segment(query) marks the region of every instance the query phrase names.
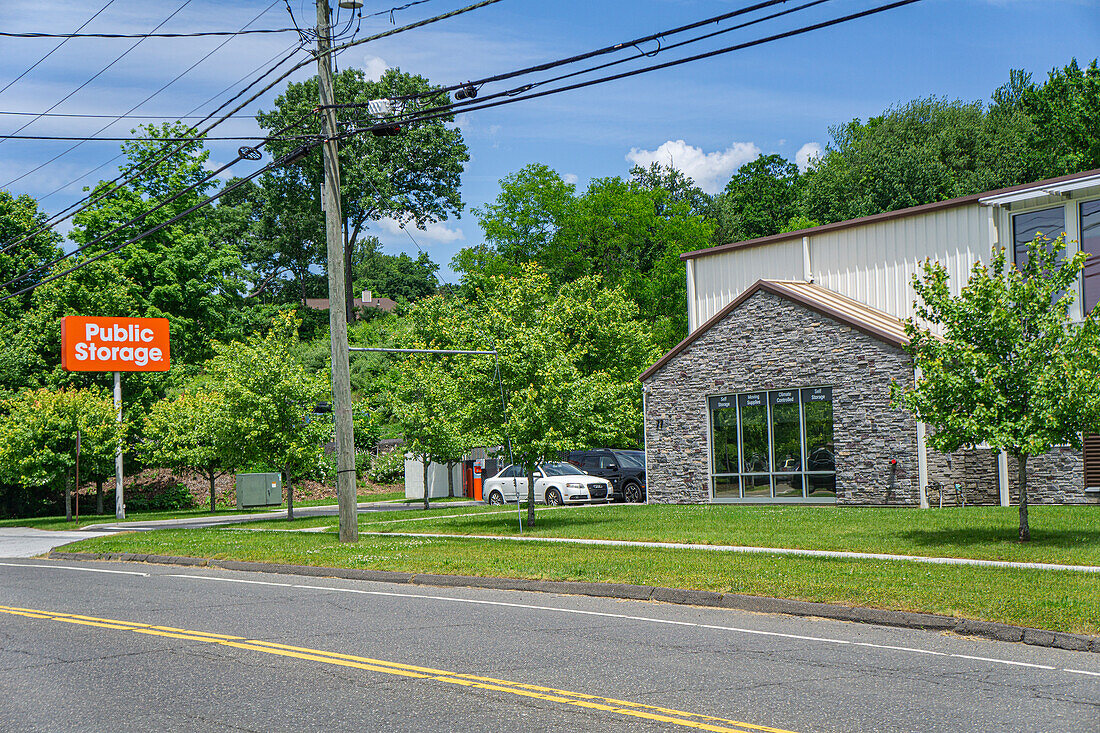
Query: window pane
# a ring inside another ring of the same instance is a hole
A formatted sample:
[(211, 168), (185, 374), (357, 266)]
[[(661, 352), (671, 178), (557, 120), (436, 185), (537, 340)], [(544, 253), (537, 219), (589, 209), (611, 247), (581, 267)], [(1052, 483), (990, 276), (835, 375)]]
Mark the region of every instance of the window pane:
[(779, 472), (793, 472), (801, 470), (801, 430), (799, 414), (799, 390), (786, 390), (769, 393), (769, 397), (772, 405), (772, 424), (773, 454), (775, 458), (774, 471)]
[(774, 477), (775, 488), (774, 497), (802, 497), (801, 479), (801, 475), (797, 474), (793, 475), (789, 474), (779, 474)]
[(716, 477), (714, 480), (714, 498), (719, 499), (735, 499), (740, 498), (739, 485), (739, 479), (736, 477)]
[(1089, 256), (1086, 262), (1083, 275), (1083, 290), (1085, 313), (1090, 313), (1100, 300), (1100, 200), (1083, 202), (1080, 207), (1081, 234), (1080, 243), (1082, 251), (1087, 252)]
[(808, 492), (808, 496), (812, 498), (822, 497), (827, 498), (835, 498), (836, 494), (835, 481), (835, 474), (821, 475), (809, 474), (807, 478)]
[(742, 477), (745, 498), (770, 498), (771, 494), (770, 485), (770, 479), (768, 475), (759, 475), (757, 476), (746, 476)]
[(1039, 233), (1053, 241), (1065, 231), (1065, 208), (1060, 206), (1052, 208), (1020, 214), (1013, 216), (1014, 255), (1018, 269), (1022, 269), (1027, 260), (1027, 245), (1034, 240), (1035, 236)]
[(741, 417), (743, 456), (742, 473), (766, 473), (770, 471), (770, 454), (769, 450), (766, 393), (761, 392), (742, 395), (739, 396)]
[(728, 397), (711, 399), (713, 472), (717, 474), (738, 473), (737, 415), (733, 400)]
[(835, 471), (835, 465), (833, 450), (833, 412), (832, 393), (830, 388), (819, 388), (802, 390), (805, 429), (806, 471)]

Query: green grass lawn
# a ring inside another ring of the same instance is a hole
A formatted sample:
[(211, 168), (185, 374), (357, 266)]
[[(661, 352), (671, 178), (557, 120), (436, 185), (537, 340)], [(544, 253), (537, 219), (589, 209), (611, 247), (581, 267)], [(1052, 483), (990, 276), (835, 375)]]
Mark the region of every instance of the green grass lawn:
[[(28, 527), (46, 530), (69, 530), (78, 529), (89, 525), (116, 522), (115, 514), (112, 512), (100, 515), (81, 512), (79, 520), (66, 521), (65, 516), (51, 516), (31, 518), (4, 519), (0, 521), (0, 527)], [(127, 512), (125, 522), (131, 522), (183, 518), (233, 515), (243, 513), (235, 508), (226, 508), (220, 507), (213, 514), (206, 508), (199, 507), (189, 509), (140, 512)]]
[[(935, 613), (1078, 633), (1100, 633), (1100, 577), (1089, 573), (927, 565), (907, 562), (824, 559), (723, 553), (698, 550), (573, 546), (545, 543), (502, 543), (491, 540), (415, 538), (363, 534), (357, 545), (339, 544), (334, 533), (291, 534), (227, 529), (201, 529), (130, 533), (86, 540), (62, 548), (69, 551), (169, 554), (324, 566), (467, 575), (648, 584)], [(561, 511), (580, 526), (591, 526), (587, 515), (601, 510)], [(484, 517), (487, 522), (501, 522), (497, 529), (504, 532), (513, 515)], [(361, 521), (364, 532), (379, 527), (381, 515), (368, 515), (373, 521)], [(545, 515), (557, 515), (555, 511), (540, 513), (541, 532), (556, 525)], [(903, 517), (915, 518), (915, 513), (899, 512), (893, 526), (904, 526)], [(778, 526), (781, 536), (799, 536)], [(881, 527), (887, 520), (871, 521), (871, 525)], [(332, 517), (307, 522), (334, 522)], [(674, 511), (669, 516), (686, 516)]]
[[(979, 507), (932, 510), (805, 506), (656, 505), (615, 505), (538, 511), (535, 527), (525, 527), (525, 536), (584, 538), (830, 550), (1100, 566), (1100, 507), (1039, 506), (1030, 508), (1031, 543), (1017, 542), (1018, 514), (1017, 508)], [(362, 531), (513, 536), (519, 534), (515, 507), (460, 507), (412, 512), (359, 515)], [(307, 518), (289, 522), (279, 520), (262, 523), (264, 527), (284, 529), (322, 526), (331, 522), (331, 518)]]

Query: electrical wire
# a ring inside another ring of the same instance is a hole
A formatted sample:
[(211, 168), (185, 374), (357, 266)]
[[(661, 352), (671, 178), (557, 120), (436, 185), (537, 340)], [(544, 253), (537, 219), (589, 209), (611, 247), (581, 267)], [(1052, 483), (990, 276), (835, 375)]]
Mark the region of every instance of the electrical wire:
[(161, 33), (152, 32), (148, 33), (123, 34), (111, 33), (71, 33), (65, 34), (38, 32), (20, 32), (0, 31), (0, 37), (23, 38), (59, 38), (67, 40), (77, 38), (118, 39), (180, 38), (190, 38), (216, 36), (235, 36), (255, 34), (274, 34), (292, 32), (296, 32), (296, 28), (281, 28), (279, 29), (255, 29), (232, 31), (220, 31)]
[[(102, 193), (97, 195), (93, 192), (52, 217), (31, 232), (0, 247), (0, 254), (6, 252), (49, 228), (82, 212), (115, 192), (128, 183), (186, 147), (186, 142), (141, 166), (132, 166), (107, 184), (110, 188)], [(296, 44), (292, 50), (266, 71), (209, 114), (203, 121), (209, 120), (246, 93), (253, 87), (293, 57), (302, 48)], [(242, 108), (243, 104), (195, 134), (202, 135), (221, 124)], [(244, 104), (250, 103), (269, 86), (249, 99)], [(202, 123), (190, 127), (188, 132), (195, 132)]]
[[(210, 119), (222, 106), (205, 116), (192, 116), (190, 115), (216, 99), (239, 83), (256, 73), (281, 56), (287, 54), (286, 58), (276, 64), (276, 68), (295, 54), (301, 47), (299, 43), (294, 43), (274, 55), (257, 66), (237, 80), (181, 116), (163, 117), (162, 119), (182, 120), (189, 119), (200, 119), (200, 124)], [(120, 153), (69, 181), (57, 187), (50, 192), (37, 198), (39, 203), (105, 167), (124, 156), (124, 153)], [(118, 181), (137, 167), (133, 166), (123, 172), (122, 175), (110, 182), (112, 184)], [(90, 196), (80, 199), (68, 207), (58, 215), (88, 199)], [(259, 81), (257, 79), (230, 100), (230, 102)], [(265, 76), (274, 70), (269, 68), (261, 77)], [(197, 129), (191, 126), (191, 130)], [(241, 115), (239, 119), (246, 116)]]
[[(126, 50), (84, 82), (75, 89), (71, 91), (45, 111), (51, 112), (97, 78), (138, 47), (146, 39), (140, 38)], [(190, 4), (193, 0), (185, 0), (182, 4), (155, 27), (154, 31), (160, 28)], [(36, 117), (15, 131), (17, 135), (40, 118)], [(0, 187), (7, 188), (10, 183)], [(0, 140), (1, 145), (4, 140)]]
[[(47, 53), (9, 82), (0, 90), (0, 95), (4, 92), (34, 69), (67, 43), (69, 39), (65, 38)], [(76, 32), (80, 32), (97, 17), (113, 4), (116, 0), (108, 0), (108, 2), (104, 5), (79, 27)]]
[(340, 133), (339, 138), (355, 134), (385, 130), (394, 126), (453, 117), (455, 111), (465, 112), (486, 109), (574, 90), (668, 68), (749, 48), (814, 31), (916, 3), (922, 0), (900, 0), (881, 6), (746, 42), (662, 63), (539, 92), (486, 103), (472, 102), (460, 102), (402, 116), (394, 116), (371, 126), (350, 129)]
[[(298, 153), (295, 151), (263, 167), (244, 177), (238, 179), (229, 186), (194, 205), (168, 220), (149, 229), (119, 245), (92, 256), (69, 268), (0, 298), (0, 303), (30, 292), (39, 287), (67, 276), (72, 273), (143, 239), (178, 221), (198, 209), (252, 180), (268, 170), (285, 164), (286, 159)], [(321, 141), (317, 141), (314, 145), (319, 145)], [(219, 170), (224, 170), (228, 165)]]
[[(66, 113), (43, 113), (12, 111), (6, 111), (0, 110), (0, 115), (15, 116), (38, 116), (52, 118), (97, 119), (112, 119), (117, 120), (128, 119), (151, 120), (166, 120), (181, 121), (189, 119), (204, 119), (198, 115), (152, 115), (118, 114)], [(242, 115), (237, 119), (256, 118), (256, 115)]]
[[(83, 252), (125, 228), (142, 221), (147, 217), (187, 193), (196, 189), (214, 178), (245, 158), (243, 148), (235, 159), (225, 164), (183, 189), (167, 197), (149, 209), (75, 249), (35, 268), (2, 284), (0, 288), (6, 288), (46, 270), (63, 261)], [(289, 124), (281, 128), (254, 148), (257, 149), (276, 139), (276, 135), (301, 124), (306, 118), (314, 114), (313, 109), (308, 113), (301, 115)], [(280, 160), (301, 153), (300, 147)], [(314, 144), (318, 142), (316, 136), (311, 136)]]
[[(433, 108), (418, 110), (416, 114), (424, 114), (454, 108), (458, 105), (467, 105), (482, 104), (490, 100), (505, 97), (512, 97), (542, 86), (636, 60), (643, 57), (651, 57), (663, 52), (695, 43), (738, 30), (829, 2), (831, 0), (812, 0), (806, 3), (773, 13), (709, 33), (665, 46), (651, 52), (639, 51), (637, 55), (614, 60), (579, 70), (525, 84), (521, 86), (484, 96), (474, 101), (450, 103)], [(398, 101), (418, 97), (430, 96), (444, 92), (445, 88), (429, 92), (393, 98)], [(478, 86), (484, 83), (479, 80), (458, 85), (461, 87)], [(520, 71), (499, 75), (495, 78), (509, 78), (524, 72)], [(360, 103), (340, 105), (341, 108), (359, 108), (366, 105)], [(616, 44), (621, 47), (635, 47), (632, 43)], [(566, 60), (551, 63), (561, 65), (571, 63)]]
[[(261, 134), (246, 136), (206, 136), (196, 137), (192, 136), (176, 137), (103, 137), (75, 136), (50, 136), (28, 135), (0, 135), (0, 140), (7, 139), (13, 139), (33, 141), (67, 141), (92, 142), (131, 142), (150, 141), (173, 142), (192, 142), (205, 140), (214, 141), (247, 141), (264, 139), (265, 135)], [(298, 139), (302, 136), (283, 139)], [(33, 170), (23, 175), (29, 175)], [(75, 149), (75, 145), (68, 150)]]
[[(130, 108), (126, 114), (130, 114), (158, 95), (220, 50), (235, 37), (227, 38), (158, 89)], [(71, 146), (43, 163), (13, 179), (0, 188), (6, 188), (61, 158), (82, 145), (85, 141), (97, 139), (93, 137), (103, 132), (120, 120), (116, 118), (102, 127), (86, 139), (76, 138), (70, 138), (78, 141), (75, 145)], [(274, 0), (271, 4), (246, 23), (240, 30), (244, 30), (273, 8), (280, 0)], [(1, 139), (15, 136), (0, 136)], [(55, 138), (59, 140), (68, 138)], [(36, 120), (32, 120), (30, 124)]]

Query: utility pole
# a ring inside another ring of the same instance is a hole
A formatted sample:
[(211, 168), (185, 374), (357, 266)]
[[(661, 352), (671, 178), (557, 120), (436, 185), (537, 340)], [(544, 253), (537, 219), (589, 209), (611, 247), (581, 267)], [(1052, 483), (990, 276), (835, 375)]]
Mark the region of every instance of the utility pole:
[(358, 542), (356, 480), (347, 327), (344, 244), (340, 195), (339, 164), (335, 136), (336, 130), (332, 74), (330, 5), (328, 0), (317, 0), (317, 51), (319, 94), (323, 120), (322, 130), (323, 142), (322, 146), (324, 177), (322, 204), (325, 212), (326, 230), (333, 406), (337, 460), (337, 488), (339, 515), (339, 541), (344, 542)]

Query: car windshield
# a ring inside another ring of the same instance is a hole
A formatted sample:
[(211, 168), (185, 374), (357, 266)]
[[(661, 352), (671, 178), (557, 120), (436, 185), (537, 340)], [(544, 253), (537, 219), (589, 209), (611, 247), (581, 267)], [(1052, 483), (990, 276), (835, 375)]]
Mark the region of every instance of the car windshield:
[(572, 465), (567, 463), (555, 462), (557, 463), (550, 463), (542, 464), (541, 468), (545, 475), (550, 476), (575, 475), (582, 475), (585, 473)]
[(619, 461), (621, 467), (644, 469), (644, 455), (639, 451), (616, 451), (615, 455)]

